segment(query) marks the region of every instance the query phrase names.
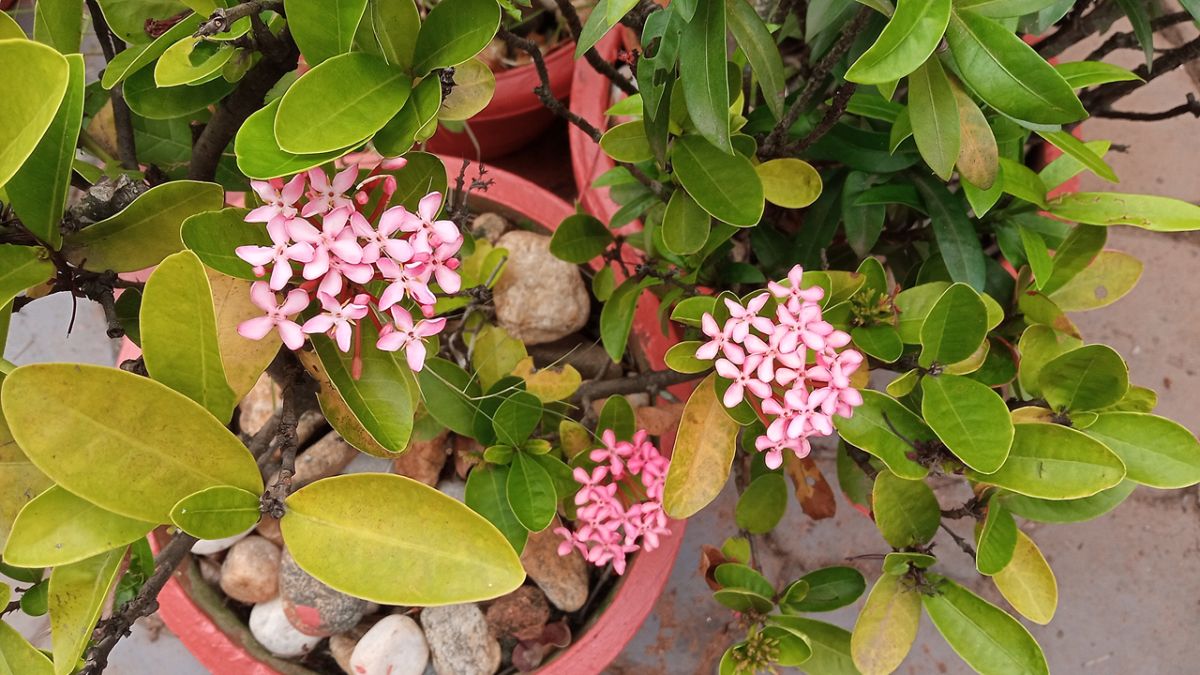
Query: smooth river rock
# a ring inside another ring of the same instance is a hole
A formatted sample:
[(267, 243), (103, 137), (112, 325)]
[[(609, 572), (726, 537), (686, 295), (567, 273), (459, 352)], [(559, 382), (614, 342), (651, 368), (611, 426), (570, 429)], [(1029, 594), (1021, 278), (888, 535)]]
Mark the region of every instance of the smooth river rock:
[(501, 661), (501, 650), (498, 640), (490, 635), (484, 613), (473, 603), (424, 608), (420, 618), (432, 657), (433, 666), (438, 675), (492, 675), (499, 668)]
[(587, 322), (590, 310), (590, 296), (578, 267), (554, 257), (549, 250), (550, 237), (525, 231), (511, 231), (499, 238), (497, 246), (508, 250), (509, 258), (506, 267), (495, 287), (493, 295), (497, 321), (513, 336), (530, 345), (551, 342), (581, 329)]

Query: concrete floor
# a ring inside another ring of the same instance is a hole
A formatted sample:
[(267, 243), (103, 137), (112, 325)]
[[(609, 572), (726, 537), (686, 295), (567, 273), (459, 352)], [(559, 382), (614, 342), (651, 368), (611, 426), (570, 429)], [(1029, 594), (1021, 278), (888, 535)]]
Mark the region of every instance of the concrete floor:
[[(1169, 675), (1196, 672), (1200, 649), (1200, 575), (1194, 572), (1200, 549), (1197, 489), (1169, 493), (1141, 490), (1114, 512), (1090, 523), (1068, 526), (1028, 525), (1023, 528), (1038, 542), (1057, 574), (1060, 597), (1058, 613), (1049, 627), (1029, 626), (1044, 647), (1053, 673)], [(1200, 237), (1193, 235), (1155, 235), (1131, 229), (1113, 230), (1108, 245), (1139, 256), (1147, 266), (1140, 285), (1128, 296), (1109, 308), (1074, 316), (1087, 341), (1113, 344), (1129, 361), (1133, 381), (1159, 391), (1159, 413), (1178, 419), (1194, 432), (1200, 431), (1200, 358), (1193, 347), (1195, 330), (1200, 329), (1200, 307), (1188, 292), (1200, 289), (1194, 277), (1200, 262)], [(735, 496), (729, 491), (690, 521), (682, 553), (657, 609), (609, 673), (712, 673), (723, 650), (739, 637), (731, 614), (716, 603), (696, 571), (701, 544), (717, 544), (737, 531), (732, 521)], [(1163, 194), (1200, 203), (1200, 185), (1194, 169), (1200, 150), (1200, 124), (1192, 117), (1150, 124), (1096, 119), (1083, 126), (1086, 139), (1110, 138), (1130, 145), (1127, 152), (1109, 156), (1123, 183), (1115, 188), (1092, 178), (1082, 188)], [(840, 501), (837, 517), (814, 523), (793, 504), (776, 532), (762, 541), (762, 566), (770, 579), (791, 579), (811, 569), (834, 564), (853, 564), (871, 579), (878, 575), (878, 563), (846, 559), (884, 550), (872, 523)], [(34, 303), (15, 317), (4, 357), (18, 363), (61, 360), (112, 364), (117, 344), (102, 337), (104, 320), (97, 306), (80, 302), (72, 335), (65, 333), (71, 312), (70, 299), (60, 296)], [(151, 617), (116, 649), (109, 672), (121, 675), (191, 675), (205, 672), (169, 632)], [(969, 673), (926, 620), (902, 673)], [(1124, 109), (1154, 111), (1175, 106), (1198, 87), (1185, 70), (1165, 76), (1121, 104)], [(952, 542), (939, 538), (940, 565), (952, 577), (977, 580), (971, 587), (997, 602), (1002, 602), (990, 584), (979, 579), (967, 557), (956, 550)], [(539, 161), (529, 165), (545, 170), (548, 183), (564, 194), (563, 173)], [(831, 613), (826, 619), (850, 628), (858, 606)], [(22, 627), (28, 635), (46, 637), (44, 622), (28, 621)], [(834, 475), (829, 452), (819, 452), (819, 462), (829, 478)], [(1121, 52), (1112, 60), (1133, 67), (1139, 53)], [(565, 145), (561, 127), (540, 146)], [(1080, 59), (1089, 49), (1085, 45), (1064, 59)]]

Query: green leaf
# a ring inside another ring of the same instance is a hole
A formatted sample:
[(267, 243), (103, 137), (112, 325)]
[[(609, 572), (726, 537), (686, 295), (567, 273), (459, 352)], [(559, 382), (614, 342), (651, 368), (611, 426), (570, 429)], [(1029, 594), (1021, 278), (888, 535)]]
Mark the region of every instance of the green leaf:
[(989, 473), (1000, 468), (1007, 457), (1014, 431), (1008, 408), (1003, 399), (992, 389), (986, 385), (963, 376), (945, 374), (935, 377), (927, 376), (921, 379), (922, 396), (921, 409), (926, 422), (952, 453), (970, 467), (982, 473)]
[(845, 78), (849, 81), (865, 84), (880, 84), (896, 80), (916, 70), (931, 56), (941, 40), (949, 22), (951, 11), (951, 0), (899, 0), (896, 10), (875, 43), (855, 61), (847, 72)]
[(614, 362), (620, 362), (624, 355), (632, 326), (638, 299), (646, 288), (658, 284), (659, 279), (631, 277), (622, 282), (613, 292), (608, 301), (604, 303), (600, 317), (600, 328), (601, 340), (606, 351)]
[(273, 246), (272, 241), (261, 223), (248, 223), (243, 220), (248, 210), (241, 208), (227, 208), (217, 211), (211, 211), (195, 214), (184, 221), (181, 230), (183, 244), (208, 267), (228, 276), (250, 281), (261, 280), (254, 274), (252, 266), (236, 256), (235, 249), (240, 246)]
[(919, 362), (923, 368), (935, 363), (946, 365), (956, 363), (969, 357), (979, 348), (987, 334), (987, 310), (979, 295), (968, 284), (960, 283), (951, 284), (931, 308), (922, 325), (920, 333), (922, 347)]
[(879, 578), (868, 596), (865, 604), (856, 621), (851, 638), (851, 651), (855, 664), (864, 675), (886, 675), (896, 670), (902, 663), (909, 652), (917, 634), (921, 612), (921, 595), (912, 585), (910, 580), (896, 575), (884, 574)]
[(217, 340), (226, 377), (235, 399), (240, 400), (254, 387), (262, 374), (279, 352), (281, 341), (274, 332), (260, 340), (248, 340), (237, 332), (238, 325), (247, 320), (262, 315), (262, 310), (254, 304), (250, 296), (250, 283), (205, 268), (212, 294), (217, 330)]
[(357, 30), (367, 5), (367, 0), (286, 0), (285, 5), (288, 26), (296, 43), (308, 64), (313, 67), (330, 58), (350, 51)]
[(788, 491), (785, 478), (780, 474), (772, 472), (764, 474), (753, 480), (739, 498), (735, 512), (735, 519), (739, 528), (754, 534), (764, 534), (773, 530), (782, 518), (786, 510), (788, 499)]
[(1083, 411), (1100, 409), (1115, 403), (1123, 397), (1129, 387), (1127, 367), (1118, 353), (1106, 345), (1097, 344), (1084, 346), (1059, 355), (1045, 364), (1039, 373), (1039, 384), (1044, 397), (1057, 410)]
[[(19, 23), (6, 12), (0, 12), (0, 39), (18, 39), (23, 40), (27, 38), (24, 30)], [(7, 604), (7, 599), (4, 599), (4, 603)], [(5, 590), (0, 590), (1, 594)]]
[(909, 86), (908, 103), (915, 142), (922, 156), (933, 171), (944, 181), (949, 181), (960, 152), (961, 140), (958, 105), (950, 81), (937, 58), (932, 57), (908, 76)]
[(667, 250), (678, 255), (688, 255), (702, 250), (710, 234), (711, 216), (684, 190), (674, 190), (671, 195), (662, 219), (662, 232), (663, 242)]
[(992, 674), (1008, 673), (1027, 675), (1048, 674), (1049, 670), (1041, 649), (1029, 632), (1015, 619), (1002, 610), (949, 579), (931, 574), (931, 579), (937, 586), (936, 593), (922, 596), (923, 606), (936, 627), (951, 647), (966, 663), (977, 671)]
[(882, 570), (885, 574), (900, 575), (907, 574), (912, 568), (927, 569), (937, 562), (933, 555), (910, 552), (893, 552), (886, 554), (882, 566)]
[(812, 656), (803, 663), (805, 671), (827, 675), (857, 675), (858, 671), (851, 658), (851, 633), (835, 625), (800, 617), (786, 616), (772, 616), (769, 620), (773, 624), (783, 627), (806, 638), (812, 649)]
[(55, 675), (67, 675), (74, 672), (79, 658), (88, 644), (105, 603), (116, 581), (126, 550), (122, 547), (73, 564), (57, 566), (51, 572), (49, 583), (49, 605)]
[(905, 480), (886, 470), (876, 476), (872, 495), (873, 513), (876, 524), (884, 538), (893, 548), (903, 548), (927, 543), (936, 532), (940, 523), (940, 507), (931, 489), (921, 480)]
[(851, 335), (855, 346), (864, 352), (887, 363), (891, 363), (899, 359), (903, 352), (903, 344), (895, 327), (885, 324), (872, 326), (851, 328)]
[(935, 436), (932, 430), (916, 415), (899, 402), (883, 393), (863, 388), (861, 392), (864, 401), (849, 418), (837, 416), (833, 420), (839, 433), (845, 441), (881, 459), (888, 468), (899, 477), (912, 480), (924, 478), (928, 473), (928, 469), (908, 458), (913, 449), (908, 442), (900, 438), (897, 433), (912, 441), (918, 442), (932, 440)]
[[(442, 92), (440, 80), (436, 78), (424, 78), (413, 90), (408, 100), (398, 113), (373, 137), (372, 142), (378, 152), (386, 156), (398, 156), (406, 153), (415, 142), (422, 140), (435, 129), (442, 103)], [(398, 2), (410, 0), (394, 0)]]
[[(725, 0), (697, 0), (695, 14), (686, 23), (681, 34), (679, 46), (680, 80), (688, 114), (698, 133), (721, 154), (731, 154), (729, 110), (730, 102), (730, 83), (726, 62), (727, 48)], [(694, 198), (696, 193), (689, 189)]]
[[(608, 33), (629, 10), (637, 4), (636, 0), (599, 0), (588, 17), (580, 35), (575, 51), (575, 58), (579, 59)], [(617, 18), (613, 18), (612, 14), (618, 14)]]
[(993, 582), (1004, 597), (1020, 614), (1040, 625), (1047, 625), (1052, 619), (1057, 607), (1058, 591), (1054, 573), (1035, 543), (1024, 532), (1016, 531), (1015, 548), (1010, 562), (1003, 570), (992, 577)]
[(1049, 125), (1070, 123), (1083, 119), (1087, 113), (1072, 89), (1058, 72), (1019, 37), (1000, 23), (969, 10), (954, 9), (946, 35), (954, 60), (963, 79), (983, 101), (1005, 115), (1032, 123)]
[[(985, 191), (992, 188), (999, 175), (999, 151), (995, 136), (983, 112), (970, 96), (961, 87), (952, 82), (957, 107), (961, 141), (956, 163), (959, 172), (964, 181), (964, 191), (975, 208), (975, 201), (970, 199), (971, 193), (965, 186), (970, 185)], [(987, 208), (975, 210), (978, 217), (988, 210), (990, 204)]]
[(368, 30), (373, 44), (378, 46), (380, 54), (392, 65), (405, 70), (411, 69), (421, 18), (415, 3), (411, 0), (374, 0), (368, 4), (368, 9), (359, 28), (360, 35), (364, 30)]
[(183, 221), (196, 213), (219, 210), (222, 206), (224, 197), (222, 188), (218, 184), (188, 180), (168, 182), (154, 187), (138, 196), (129, 206), (116, 214), (66, 238), (65, 246), (71, 259), (77, 263), (85, 261), (89, 270), (135, 271), (158, 264), (167, 256), (184, 249), (180, 232)]
[[(388, 64), (380, 57), (360, 52), (351, 52), (328, 59), (298, 79), (286, 92), (280, 102), (274, 122), (274, 133), (279, 146), (284, 151), (297, 154), (327, 153), (354, 145), (370, 137), (396, 115), (408, 99), (412, 84), (411, 77)], [(436, 9), (455, 4), (459, 0), (447, 0)], [(466, 0), (472, 2), (491, 0)]]
[(974, 480), (999, 486), (1019, 494), (1042, 499), (1066, 500), (1090, 496), (1116, 485), (1125, 477), (1125, 468), (1119, 457), (1099, 442), (1072, 428), (1050, 423), (1022, 423), (1015, 425), (1014, 441), (1007, 462), (997, 471), (990, 474), (967, 473)]
[(1062, 0), (955, 0), (955, 7), (961, 9), (969, 9), (985, 16), (996, 18), (1008, 18), (1019, 17), (1038, 12)]
[(676, 139), (673, 147), (672, 160), (676, 176), (692, 198), (706, 211), (719, 220), (740, 227), (749, 227), (758, 223), (764, 208), (763, 184), (750, 161), (739, 153), (727, 154), (700, 136), (684, 136)]
[(716, 374), (710, 374), (696, 387), (684, 408), (675, 441), (664, 489), (663, 506), (666, 513), (672, 517), (679, 519), (691, 516), (715, 499), (727, 482), (737, 443), (737, 436), (741, 426), (726, 414), (715, 388)]
[(1012, 559), (1017, 541), (1018, 530), (1015, 521), (1010, 513), (998, 499), (989, 500), (986, 517), (982, 525), (978, 530), (976, 564), (977, 570), (982, 574), (991, 576), (997, 574), (1007, 566)]
[(442, 100), (440, 109), (437, 113), (437, 118), (446, 121), (464, 121), (474, 116), (485, 108), (491, 101), (496, 88), (496, 77), (489, 66), (476, 57), (455, 65), (453, 76), (453, 86), (449, 94)]
[(1038, 233), (1027, 227), (1018, 224), (1018, 229), (1023, 248), (1034, 278), (1034, 287), (1039, 290), (1048, 280), (1052, 273), (1052, 262), (1045, 242)]
[(670, 317), (672, 321), (686, 325), (696, 327), (700, 326), (703, 313), (716, 313), (717, 301), (716, 296), (694, 296), (680, 301), (673, 309)]
[(797, 209), (809, 206), (820, 196), (823, 186), (820, 174), (807, 162), (794, 158), (777, 158), (756, 165), (755, 169), (761, 182), (765, 199), (772, 203), (786, 208)]
[[(14, 521), (23, 507), (40, 493), (53, 485), (52, 481), (32, 464), (13, 439), (4, 420), (0, 414), (0, 483), (7, 487), (0, 491), (0, 550), (2, 550)], [(5, 378), (0, 373), (0, 381)]]
[(172, 523), (185, 532), (200, 539), (219, 539), (236, 535), (254, 526), (260, 519), (260, 496), (232, 486), (214, 486), (185, 497), (173, 507), (170, 515)]
[(725, 0), (726, 18), (729, 29), (744, 54), (762, 90), (765, 103), (777, 120), (784, 116), (784, 98), (786, 91), (786, 80), (782, 59), (774, 38), (751, 4), (745, 0)]
[(815, 612), (832, 611), (851, 604), (861, 596), (867, 585), (861, 573), (853, 568), (842, 566), (832, 566), (815, 570), (804, 575), (799, 580), (806, 585), (807, 591), (802, 598), (795, 600), (781, 601), (781, 609), (788, 613)]
[(506, 466), (485, 463), (472, 469), (468, 476), (465, 491), (465, 502), (470, 508), (484, 517), (496, 527), (505, 537), (514, 550), (519, 553), (523, 550), (529, 533), (528, 529), (519, 521), (510, 504), (507, 494), (507, 484), (510, 468)]
[(1069, 132), (1063, 131), (1039, 131), (1038, 134), (1049, 143), (1077, 161), (1097, 176), (1114, 183), (1120, 181), (1111, 167), (1104, 161), (1102, 157)]
[[(19, 367), (6, 377), (3, 388), (3, 410), (14, 437), (33, 463), (62, 487), (110, 511), (131, 518), (157, 523), (166, 523), (172, 506), (185, 496), (214, 485), (231, 485), (259, 494), (264, 486), (256, 462), (244, 445), (202, 407), (158, 382), (121, 370), (81, 364), (36, 364)], [(46, 411), (55, 411), (55, 425), (44, 424)], [(111, 404), (119, 398), (121, 406)]]
[(6, 74), (3, 84), (5, 93), (0, 109), (0, 117), (6, 123), (0, 126), (0, 186), (4, 186), (35, 149), (45, 133), (54, 121), (70, 79), (68, 61), (52, 48), (32, 41), (19, 39), (0, 41), (0, 73)]
[(238, 168), (250, 178), (265, 179), (291, 175), (322, 165), (348, 152), (351, 148), (347, 147), (316, 154), (296, 154), (282, 150), (275, 139), (274, 124), (281, 100), (277, 99), (251, 114), (239, 129), (235, 138), (234, 145)]
[(1147, 70), (1153, 69), (1155, 49), (1153, 41), (1154, 29), (1151, 23), (1151, 8), (1144, 3), (1133, 0), (1115, 0), (1128, 18), (1133, 29), (1134, 34), (1143, 51)]
[(1007, 508), (1017, 515), (1028, 520), (1050, 523), (1070, 523), (1087, 521), (1107, 513), (1124, 501), (1138, 485), (1132, 481), (1126, 480), (1116, 486), (1102, 491), (1092, 496), (1074, 500), (1051, 500), (1039, 499), (1011, 493), (1004, 494), (1000, 497)]
[(613, 159), (619, 162), (636, 163), (650, 160), (655, 156), (647, 139), (645, 126), (640, 119), (615, 126), (605, 132), (599, 143), (602, 150)]
[(535, 532), (543, 530), (551, 524), (556, 513), (557, 499), (554, 484), (550, 475), (540, 463), (523, 452), (515, 452), (507, 479), (507, 499), (513, 512), (524, 527)]
[(1046, 188), (1038, 176), (1033, 170), (1022, 164), (1003, 157), (999, 160), (1002, 171), (1002, 191), (1020, 199), (1044, 208), (1046, 204)]
[[(280, 521), (281, 532), (290, 554), (302, 569), (336, 590), (380, 604), (427, 606), (479, 601), (504, 595), (519, 587), (526, 577), (518, 556), (499, 530), (464, 504), (417, 481), (395, 474), (349, 474), (317, 481), (297, 491), (287, 499), (287, 513)], [(363, 496), (370, 496), (375, 508), (364, 508)], [(377, 574), (378, 569), (389, 569), (389, 574)]]
[(0, 668), (8, 668), (8, 673), (15, 675), (55, 675), (55, 671), (48, 657), (29, 643), (16, 629), (6, 623), (0, 622)]
[(198, 257), (189, 250), (166, 257), (146, 281), (140, 312), (140, 331), (145, 365), (151, 377), (196, 401), (223, 423), (230, 419), (237, 400), (228, 383), (220, 352), (212, 291), (203, 267)]
[[(158, 37), (148, 44), (131, 44), (123, 51), (117, 54), (107, 65), (101, 77), (101, 84), (104, 89), (110, 89), (134, 73), (139, 71), (155, 61), (171, 46), (183, 39), (192, 35), (206, 17), (191, 13), (169, 28)], [(143, 27), (139, 23), (138, 30), (143, 31)]]
[(699, 341), (684, 341), (674, 345), (663, 355), (666, 365), (677, 372), (684, 373), (703, 373), (712, 367), (712, 362), (696, 358), (694, 353), (703, 343)]
[(17, 517), (4, 551), (4, 562), (23, 567), (52, 567), (76, 563), (108, 551), (121, 548), (143, 537), (154, 527), (155, 523), (128, 518), (103, 509), (57, 486), (52, 486), (29, 502)]
[(500, 9), (494, 0), (444, 0), (434, 7), (424, 19), (417, 38), (413, 60), (414, 75), (422, 76), (437, 68), (452, 66), (466, 61), (484, 49), (495, 35), (500, 21)]
[(1045, 364), (1059, 355), (1076, 348), (1082, 344), (1079, 339), (1059, 332), (1045, 325), (1031, 325), (1022, 335), (1018, 343), (1018, 350), (1021, 355), (1018, 377), (1021, 388), (1029, 394), (1036, 396), (1041, 394), (1040, 373)]
[(623, 396), (610, 396), (605, 402), (601, 410), (597, 424), (597, 431), (602, 432), (611, 429), (619, 440), (631, 440), (636, 430), (636, 415), (629, 401)]
[(0, 306), (6, 305), (15, 297), (28, 288), (46, 281), (55, 275), (53, 264), (45, 258), (45, 251), (38, 247), (0, 244)]
[(193, 37), (185, 37), (166, 49), (159, 58), (153, 71), (155, 82), (161, 87), (170, 87), (194, 84), (198, 85), (220, 76), (222, 69), (234, 56), (236, 48), (218, 41), (208, 41)]
[[(1089, 265), (1048, 296), (1063, 311), (1086, 311), (1106, 306), (1115, 302), (1131, 291), (1140, 278), (1144, 265), (1140, 260), (1124, 252), (1107, 250), (1100, 252)], [(1093, 229), (1088, 226), (1078, 226)]]
[(769, 612), (773, 605), (770, 596), (737, 588), (724, 588), (714, 592), (713, 599), (725, 606), (737, 612), (749, 612), (762, 613)]
[[(401, 352), (384, 352), (375, 346), (378, 339), (377, 330), (372, 321), (364, 321), (357, 326), (362, 335), (361, 358), (361, 376), (354, 377), (354, 354), (341, 352), (329, 336), (313, 334), (309, 337), (330, 382), (360, 425), (375, 442), (390, 452), (400, 452), (406, 448), (411, 437), (415, 407), (413, 388), (413, 375)], [(424, 377), (421, 378), (421, 390), (427, 393)], [(427, 370), (434, 359), (428, 359), (425, 365)], [(434, 414), (435, 419), (442, 419)]]
[(986, 274), (983, 251), (978, 237), (960, 198), (952, 194), (942, 185), (925, 176), (914, 176), (914, 181), (931, 218), (934, 237), (952, 280), (968, 284), (977, 291), (983, 291)]
[(554, 232), (549, 245), (551, 253), (560, 259), (575, 264), (584, 264), (602, 254), (613, 241), (612, 235), (602, 222), (596, 218), (587, 214), (577, 213), (566, 218)]
[(72, 54), (80, 51), (82, 32), (82, 4), (73, 0), (41, 0), (34, 5), (33, 39), (54, 48), (62, 54)]
[[(41, 240), (57, 250), (62, 245), (61, 220), (65, 210), (72, 172), (71, 168), (82, 119), (85, 75), (83, 57), (76, 53), (66, 57), (69, 67), (68, 86), (52, 122), (28, 158), (5, 186), (8, 198), (24, 226)], [(62, 2), (52, 2), (51, 7), (60, 7)], [(77, 21), (79, 8), (78, 2), (75, 8)], [(37, 3), (35, 10), (40, 9), (44, 3)], [(60, 9), (50, 9), (46, 11), (63, 11)]]
[(1157, 488), (1170, 489), (1186, 487), (1200, 482), (1200, 443), (1190, 431), (1176, 422), (1156, 415), (1132, 412), (1104, 412), (1099, 414), (1094, 422), (1084, 430), (1085, 434), (1101, 442), (1120, 457), (1127, 469), (1127, 476), (1130, 480)]
[(474, 437), (474, 421), (478, 411), (477, 401), (482, 397), (480, 386), (469, 374), (450, 361), (434, 357), (427, 360), (417, 379), (426, 408), (439, 423), (458, 434)]
[[(470, 342), (471, 362), (483, 388), (490, 388), (497, 382), (511, 373), (515, 374), (514, 369), (528, 354), (522, 342), (513, 337), (504, 329), (496, 325), (488, 324), (482, 327)], [(518, 441), (512, 445), (520, 445)]]
[(897, 331), (905, 344), (920, 344), (920, 332), (924, 322), (930, 311), (950, 285), (948, 282), (936, 281), (919, 285), (904, 290), (897, 294), (894, 301), (899, 317), (897, 324)]
[(492, 422), (496, 435), (502, 443), (519, 448), (533, 433), (541, 419), (543, 410), (540, 399), (532, 394), (521, 391), (515, 391), (500, 404), (493, 417)]
[[(97, 0), (107, 22), (114, 33), (124, 41), (132, 43), (142, 43), (148, 40), (145, 30), (145, 19), (150, 18), (162, 20), (173, 16), (188, 8), (186, 4), (180, 0)], [(192, 33), (192, 28), (186, 34)]]
[(771, 598), (775, 593), (774, 589), (766, 578), (756, 570), (744, 564), (738, 563), (723, 563), (714, 569), (714, 577), (717, 583), (726, 588), (750, 591), (764, 597)]
[(1055, 64), (1055, 68), (1073, 89), (1080, 89), (1108, 83), (1140, 80), (1141, 78), (1132, 72), (1119, 66), (1103, 62), (1091, 61), (1080, 61)]
[(1049, 212), (1063, 219), (1087, 224), (1107, 226), (1125, 224), (1149, 230), (1165, 232), (1190, 231), (1200, 228), (1200, 206), (1172, 198), (1150, 195), (1081, 192), (1062, 195), (1049, 203)]

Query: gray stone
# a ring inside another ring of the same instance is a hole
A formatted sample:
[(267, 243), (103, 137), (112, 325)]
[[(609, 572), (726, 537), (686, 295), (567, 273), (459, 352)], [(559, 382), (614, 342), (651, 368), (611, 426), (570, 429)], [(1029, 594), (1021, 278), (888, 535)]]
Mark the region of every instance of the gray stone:
[(301, 569), (289, 553), (285, 550), (281, 560), (279, 586), (285, 614), (296, 629), (308, 635), (323, 637), (349, 631), (355, 627), (371, 606), (368, 602), (342, 593), (324, 584)]
[(501, 649), (498, 640), (490, 635), (484, 614), (475, 603), (425, 608), (421, 614), (421, 621), (432, 657), (433, 666), (438, 675), (492, 675), (499, 668), (501, 661)]
[(510, 229), (510, 225), (504, 217), (496, 213), (489, 212), (480, 214), (472, 221), (471, 228), (472, 234), (476, 237), (486, 239), (489, 243), (494, 244)]
[(229, 549), (221, 568), (220, 585), (223, 592), (232, 599), (248, 604), (254, 604), (267, 601), (277, 596), (278, 590), (280, 559), (280, 550), (275, 544), (262, 536), (250, 535), (239, 541)]
[(507, 265), (495, 287), (493, 293), (497, 322), (515, 337), (530, 345), (540, 344), (553, 341), (580, 330), (587, 322), (590, 310), (590, 296), (578, 267), (554, 257), (549, 250), (550, 237), (525, 231), (511, 231), (502, 236), (496, 244), (510, 253)]
[(404, 614), (392, 614), (381, 619), (359, 640), (351, 656), (351, 672), (357, 675), (422, 675), (429, 659), (429, 648), (424, 633), (414, 620)]
[(308, 653), (321, 641), (321, 637), (307, 635), (297, 630), (286, 617), (281, 598), (276, 598), (269, 601), (255, 605), (250, 613), (249, 626), (252, 634), (259, 643), (269, 651), (279, 657), (290, 658), (298, 657)]

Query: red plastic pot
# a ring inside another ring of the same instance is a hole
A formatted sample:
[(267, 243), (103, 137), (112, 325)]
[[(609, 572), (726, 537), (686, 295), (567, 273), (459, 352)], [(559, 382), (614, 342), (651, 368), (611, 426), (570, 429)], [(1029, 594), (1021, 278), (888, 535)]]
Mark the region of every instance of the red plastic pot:
[[(525, 65), (496, 73), (496, 90), (491, 101), (482, 111), (467, 122), (479, 146), (478, 152), (468, 133), (453, 133), (443, 127), (426, 143), (430, 152), (482, 160), (490, 160), (510, 153), (523, 147), (536, 138), (554, 121), (554, 115), (540, 102), (533, 90), (541, 83), (533, 64)], [(568, 96), (572, 88), (574, 41), (557, 45), (544, 57), (553, 93), (560, 101)]]
[[(669, 577), (683, 540), (685, 525), (684, 521), (672, 521), (672, 535), (663, 540), (660, 548), (636, 556), (612, 593), (607, 607), (578, 635), (569, 647), (556, 653), (538, 672), (544, 675), (592, 675), (600, 673), (621, 652), (653, 609)], [(249, 631), (224, 630), (193, 598), (189, 590), (190, 580), (186, 569), (180, 568), (159, 595), (159, 615), (201, 664), (216, 675), (278, 675), (279, 671), (268, 664), (268, 659), (260, 657), (261, 647), (246, 643)], [(498, 169), (489, 169), (489, 177), (495, 181), (485, 193), (471, 196), (474, 207), (520, 216), (550, 230), (575, 212), (570, 204), (525, 179)], [(633, 331), (654, 367), (659, 370), (665, 366), (663, 355), (678, 337), (662, 335), (657, 318), (658, 300), (647, 291), (638, 303)], [(117, 362), (139, 356), (139, 350), (126, 340)], [(684, 384), (671, 388), (674, 395), (686, 398), (692, 385)], [(458, 171), (461, 161), (443, 156), (448, 172)], [(663, 438), (663, 451), (669, 454), (674, 438)], [(591, 266), (597, 270), (603, 263), (596, 259)]]

